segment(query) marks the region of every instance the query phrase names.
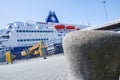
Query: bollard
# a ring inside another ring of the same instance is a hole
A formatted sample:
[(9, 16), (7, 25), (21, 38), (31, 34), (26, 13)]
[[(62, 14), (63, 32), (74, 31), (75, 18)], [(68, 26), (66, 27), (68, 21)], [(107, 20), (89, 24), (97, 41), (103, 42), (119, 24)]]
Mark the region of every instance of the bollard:
[(40, 41), (39, 48), (39, 52), (41, 58), (43, 56), (42, 47), (42, 41)]
[(11, 60), (11, 56), (10, 51), (7, 51), (6, 54), (6, 60), (7, 64), (13, 62)]
[(63, 40), (63, 47), (65, 55), (66, 61), (67, 59), (68, 75), (68, 79), (71, 80), (119, 80), (120, 70), (120, 33), (118, 33), (111, 31), (100, 31), (95, 30), (91, 31), (81, 31), (71, 32), (66, 35)]

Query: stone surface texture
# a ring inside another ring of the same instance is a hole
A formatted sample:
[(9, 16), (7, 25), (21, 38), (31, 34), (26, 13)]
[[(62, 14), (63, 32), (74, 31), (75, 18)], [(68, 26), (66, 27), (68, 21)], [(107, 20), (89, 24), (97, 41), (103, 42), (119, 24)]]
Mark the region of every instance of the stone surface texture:
[(64, 38), (63, 43), (64, 53), (66, 58), (68, 70), (68, 76), (69, 80), (119, 80), (120, 70), (120, 33), (118, 33), (111, 31), (102, 31), (92, 30), (90, 31), (81, 31), (71, 32), (67, 34)]
[(27, 60), (24, 60), (14, 61), (13, 64), (1, 64), (0, 67), (0, 80), (68, 80), (67, 78), (67, 74), (65, 59), (63, 55), (64, 54), (59, 54), (55, 55), (52, 55), (47, 57), (47, 59), (39, 58), (40, 57)]

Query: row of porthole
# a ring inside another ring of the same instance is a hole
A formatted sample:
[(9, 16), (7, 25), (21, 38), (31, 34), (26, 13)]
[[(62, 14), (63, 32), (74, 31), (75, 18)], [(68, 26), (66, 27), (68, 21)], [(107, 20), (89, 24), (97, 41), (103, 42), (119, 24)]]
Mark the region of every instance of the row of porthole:
[(55, 31), (46, 31), (42, 30), (44, 31), (40, 30), (16, 30), (16, 32), (39, 32), (43, 33), (41, 32), (45, 33), (43, 32), (48, 33), (46, 32), (50, 33)]
[(40, 39), (19, 39), (16, 41), (20, 42), (33, 41), (41, 41), (39, 40), (44, 41), (49, 39), (47, 38), (44, 38)]
[(18, 45), (24, 46), (31, 45), (36, 44), (34, 43), (27, 43), (29, 44), (20, 43), (22, 44), (18, 43)]
[[(48, 34), (31, 34), (27, 35), (29, 34), (24, 34), (24, 36), (48, 36)], [(19, 34), (17, 34), (17, 36), (22, 36)], [(53, 35), (54, 35), (54, 34), (53, 33)]]

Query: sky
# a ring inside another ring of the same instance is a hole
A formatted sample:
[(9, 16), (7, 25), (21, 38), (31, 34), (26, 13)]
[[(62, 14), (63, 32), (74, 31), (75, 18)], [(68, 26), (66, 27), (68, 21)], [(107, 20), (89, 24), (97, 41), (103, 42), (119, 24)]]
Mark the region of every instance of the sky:
[[(103, 0), (5, 0), (0, 0), (0, 29), (1, 29), (5, 28), (7, 24), (16, 22), (17, 21), (24, 22), (31, 21), (35, 22), (37, 21), (41, 22), (45, 22), (46, 17), (47, 18), (49, 10), (50, 11), (55, 11), (56, 14), (58, 18), (60, 23), (77, 24), (85, 24), (89, 23), (91, 25), (97, 25), (105, 23), (106, 21), (110, 21), (116, 19), (120, 19), (120, 0), (104, 0), (107, 3), (103, 4)], [(106, 19), (104, 5), (105, 5), (106, 10), (107, 14), (108, 20)]]

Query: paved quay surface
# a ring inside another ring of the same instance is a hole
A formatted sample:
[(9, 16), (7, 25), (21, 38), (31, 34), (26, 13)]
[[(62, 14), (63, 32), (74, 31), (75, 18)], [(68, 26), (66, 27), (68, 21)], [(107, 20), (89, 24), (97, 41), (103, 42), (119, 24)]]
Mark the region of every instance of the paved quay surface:
[(67, 73), (65, 61), (65, 56), (64, 58), (63, 54), (58, 54), (56, 55), (48, 56), (48, 58), (44, 60), (43, 58), (37, 58), (26, 60), (16, 61), (12, 63), (14, 64), (7, 64), (9, 65), (3, 64), (5, 65), (0, 65), (0, 80), (68, 80), (67, 77)]

